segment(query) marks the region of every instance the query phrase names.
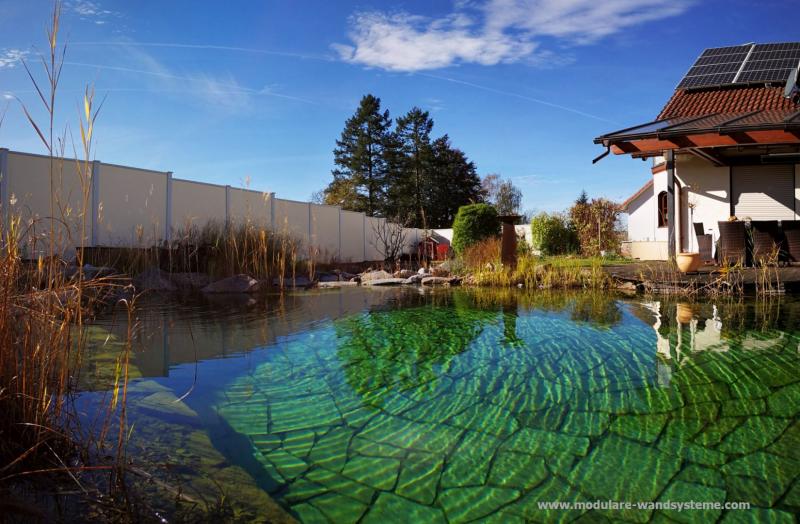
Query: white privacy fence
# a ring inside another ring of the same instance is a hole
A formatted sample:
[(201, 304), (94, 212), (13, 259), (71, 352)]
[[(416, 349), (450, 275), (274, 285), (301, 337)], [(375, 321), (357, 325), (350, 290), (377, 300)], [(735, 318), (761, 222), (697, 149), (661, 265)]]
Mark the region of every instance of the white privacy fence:
[[(12, 216), (19, 216), (27, 238), (43, 238), (50, 230), (51, 217), (56, 217), (54, 229), (69, 250), (79, 245), (94, 246), (134, 247), (160, 245), (172, 240), (177, 233), (190, 227), (202, 228), (207, 223), (234, 224), (250, 223), (290, 235), (315, 253), (318, 260), (349, 262), (376, 261), (386, 258), (380, 232), (385, 220), (331, 206), (276, 198), (275, 194), (234, 187), (175, 178), (172, 173), (134, 168), (93, 161), (86, 170), (73, 159), (55, 159), (52, 181), (54, 210), (51, 215), (50, 157), (17, 152), (0, 148), (0, 203), (5, 228)], [(413, 253), (424, 234), (423, 229), (406, 228), (404, 253)], [(29, 241), (26, 246), (28, 257), (47, 252), (46, 242)], [(82, 242), (81, 231), (86, 232)]]

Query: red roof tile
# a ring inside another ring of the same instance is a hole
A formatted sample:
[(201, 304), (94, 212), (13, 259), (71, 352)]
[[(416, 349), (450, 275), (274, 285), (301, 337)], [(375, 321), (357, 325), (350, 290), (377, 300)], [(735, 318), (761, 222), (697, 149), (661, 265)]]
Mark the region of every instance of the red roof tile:
[(800, 105), (783, 97), (783, 87), (736, 87), (697, 91), (677, 90), (659, 114), (658, 119), (692, 116), (719, 113), (742, 113), (758, 110), (795, 110), (800, 109)]

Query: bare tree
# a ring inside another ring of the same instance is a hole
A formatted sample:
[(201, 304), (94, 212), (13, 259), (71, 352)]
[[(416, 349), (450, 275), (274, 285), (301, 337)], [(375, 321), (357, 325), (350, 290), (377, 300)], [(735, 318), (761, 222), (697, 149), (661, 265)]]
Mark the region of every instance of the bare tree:
[(374, 234), (375, 240), (372, 244), (383, 256), (385, 262), (393, 262), (399, 259), (405, 246), (407, 235), (404, 223), (398, 221), (391, 221), (387, 219), (385, 220), (373, 221), (372, 228)]

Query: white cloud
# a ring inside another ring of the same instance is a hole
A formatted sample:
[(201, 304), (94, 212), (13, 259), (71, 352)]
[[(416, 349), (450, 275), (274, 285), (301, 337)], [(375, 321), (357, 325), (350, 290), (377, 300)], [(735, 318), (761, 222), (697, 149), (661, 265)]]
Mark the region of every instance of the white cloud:
[(412, 71), (434, 69), (461, 62), (471, 62), (488, 65), (517, 60), (532, 53), (537, 45), (533, 42), (509, 38), (500, 32), (475, 32), (472, 19), (463, 14), (455, 14), (439, 19), (429, 19), (402, 13), (391, 15), (376, 13), (360, 13), (353, 17), (353, 30), (350, 36), (355, 45), (334, 44), (334, 48), (344, 60), (396, 71)]
[(101, 25), (106, 24), (106, 19), (113, 16), (119, 16), (119, 13), (113, 11), (105, 8), (98, 2), (87, 0), (78, 0), (63, 3), (63, 7), (66, 12), (77, 14), (81, 19), (88, 20), (94, 20), (94, 24)]
[(540, 65), (559, 58), (550, 51), (541, 49), (541, 37), (556, 38), (567, 44), (587, 44), (631, 26), (680, 14), (686, 10), (690, 0), (528, 0), (488, 0), (480, 4), (463, 0), (455, 3), (453, 12), (438, 18), (425, 17), (407, 13), (362, 12), (351, 16), (350, 44), (335, 43), (331, 46), (343, 60), (388, 70), (409, 72), (436, 69), (462, 63), (489, 65), (527, 60)]
[(29, 53), (25, 50), (13, 49), (4, 49), (0, 50), (0, 70), (7, 69), (11, 69), (17, 66)]

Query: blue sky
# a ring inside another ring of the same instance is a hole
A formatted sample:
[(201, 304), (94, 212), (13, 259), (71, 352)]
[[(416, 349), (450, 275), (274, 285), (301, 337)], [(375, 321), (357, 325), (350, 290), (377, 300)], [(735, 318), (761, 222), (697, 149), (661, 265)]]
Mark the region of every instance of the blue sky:
[[(304, 200), (329, 182), (334, 141), (364, 93), (379, 96), (394, 118), (416, 105), (430, 111), (435, 122), (434, 135), (448, 133), (454, 145), (464, 150), (482, 175), (494, 172), (511, 179), (523, 190), (525, 209), (556, 210), (566, 207), (584, 187), (590, 195), (622, 200), (647, 180), (648, 164), (625, 157), (610, 157), (593, 166), (590, 161), (603, 150), (591, 142), (596, 135), (653, 119), (703, 48), (752, 42), (797, 41), (797, 2), (646, 0), (479, 0), (385, 2), (308, 0), (304, 2), (90, 1), (64, 2), (61, 37), (68, 45), (59, 101), (59, 129), (77, 130), (78, 105), (85, 84), (93, 82), (100, 97), (107, 97), (96, 127), (96, 157), (101, 161), (175, 172), (175, 176), (276, 192), (279, 197)], [(46, 48), (45, 28), (51, 4), (45, 1), (0, 1), (0, 103), (9, 106), (0, 134), (0, 147), (43, 153), (43, 146), (25, 120), (14, 95), (43, 116), (19, 58), (24, 57), (38, 74), (37, 54)]]

